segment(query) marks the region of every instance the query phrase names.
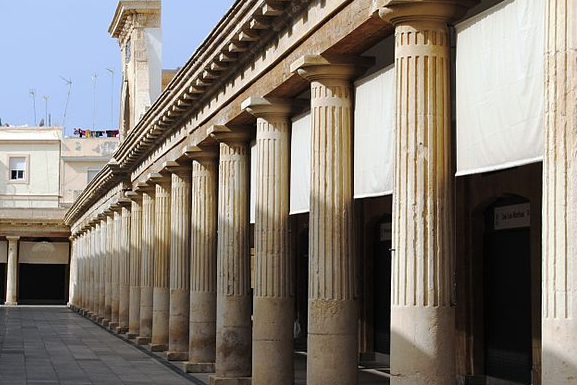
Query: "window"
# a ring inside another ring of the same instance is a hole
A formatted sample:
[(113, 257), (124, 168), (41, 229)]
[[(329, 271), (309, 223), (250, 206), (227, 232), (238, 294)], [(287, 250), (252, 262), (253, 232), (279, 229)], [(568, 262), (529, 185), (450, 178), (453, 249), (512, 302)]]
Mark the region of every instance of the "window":
[(9, 179), (12, 181), (21, 181), (23, 182), (27, 180), (27, 158), (23, 156), (13, 156), (9, 158)]
[(90, 183), (95, 177), (100, 170), (98, 169), (87, 169), (87, 183)]

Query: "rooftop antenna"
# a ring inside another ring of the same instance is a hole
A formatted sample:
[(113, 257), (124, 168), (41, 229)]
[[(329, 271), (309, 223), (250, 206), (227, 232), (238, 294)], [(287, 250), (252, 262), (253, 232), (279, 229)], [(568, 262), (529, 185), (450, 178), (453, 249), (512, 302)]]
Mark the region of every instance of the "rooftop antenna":
[(35, 126), (37, 121), (36, 110), (36, 104), (35, 100), (36, 94), (36, 90), (34, 89), (29, 89), (29, 93), (33, 101), (34, 120), (33, 125), (31, 126)]
[(106, 68), (106, 70), (110, 73), (111, 77), (111, 99), (110, 112), (111, 124), (110, 128), (112, 129), (114, 126), (113, 110), (114, 108), (114, 81), (115, 73), (114, 69), (110, 68)]
[(50, 123), (48, 117), (48, 107), (49, 95), (44, 95), (43, 98), (45, 102), (45, 121), (50, 127)]
[(96, 103), (96, 97), (97, 85), (98, 73), (93, 73), (92, 77), (93, 85), (93, 116), (92, 129), (94, 132), (95, 128), (95, 123)]
[(68, 85), (68, 89), (66, 101), (64, 112), (63, 121), (62, 125), (64, 126), (62, 127), (66, 127), (66, 121), (67, 113), (69, 102), (71, 91), (72, 84), (72, 80), (71, 78), (67, 79), (61, 76), (60, 77), (66, 84), (67, 87)]

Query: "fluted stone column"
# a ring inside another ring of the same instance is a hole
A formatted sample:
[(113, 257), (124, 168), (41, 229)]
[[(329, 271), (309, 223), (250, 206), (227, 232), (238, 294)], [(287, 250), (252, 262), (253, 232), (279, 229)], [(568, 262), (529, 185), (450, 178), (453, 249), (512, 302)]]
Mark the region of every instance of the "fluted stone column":
[(89, 249), (89, 280), (88, 278), (89, 289), (88, 317), (93, 318), (95, 314), (94, 313), (96, 302), (95, 272), (95, 244), (94, 240), (96, 231), (94, 226), (91, 223), (88, 235)]
[(92, 303), (92, 245), (91, 241), (92, 233), (92, 229), (89, 227), (87, 227), (86, 232), (85, 242), (86, 248), (86, 285), (85, 316), (90, 316), (90, 314)]
[(160, 174), (152, 174), (150, 180), (156, 185), (155, 196), (154, 244), (154, 272), (152, 333), (150, 347), (152, 351), (161, 352), (168, 350), (169, 334), (169, 305), (170, 297), (169, 282), (170, 268), (169, 264), (170, 260), (170, 256), (171, 218), (170, 219), (171, 206), (170, 177)]
[(119, 306), (120, 288), (119, 284), (120, 274), (120, 253), (121, 235), (122, 231), (121, 228), (122, 222), (121, 207), (116, 204), (112, 209), (114, 210), (113, 231), (111, 239), (112, 240), (111, 259), (111, 263), (110, 267), (111, 271), (111, 308), (112, 314), (111, 321), (109, 325), (110, 330), (116, 331), (119, 325)]
[(218, 214), (217, 269), (217, 322), (215, 375), (210, 377), (210, 384), (250, 384), (251, 366), (251, 305), (249, 233), (249, 181), (250, 177), (249, 146), (250, 135), (247, 129), (232, 131), (222, 126), (215, 126), (209, 131), (220, 142)]
[(168, 361), (186, 361), (188, 357), (189, 329), (189, 310), (190, 248), (191, 202), (191, 166), (174, 162), (167, 162), (165, 166), (171, 173), (171, 178), (170, 247), (170, 283), (169, 342), (167, 356)]
[(88, 280), (89, 276), (88, 265), (88, 231), (85, 229), (83, 229), (82, 242), (82, 251), (83, 269), (82, 276), (83, 274), (82, 285), (82, 303), (81, 314), (86, 313), (88, 304), (88, 287), (89, 283)]
[(395, 57), (397, 80), (395, 191), (393, 202), (392, 302), (391, 307), (391, 384), (396, 385), (450, 385), (456, 382), (455, 361), (455, 313), (452, 305), (454, 265), (454, 228), (453, 173), (451, 157), (450, 56), (450, 39), (448, 23), (463, 13), (468, 2), (453, 0), (447, 1), (405, 2), (398, 0), (389, 0), (379, 14), (395, 26)]
[(101, 246), (100, 248), (101, 230), (100, 221), (95, 219), (93, 239), (94, 245), (93, 249), (94, 257), (94, 297), (93, 320), (97, 321), (100, 316), (100, 304), (102, 286), (100, 284), (101, 262)]
[(81, 312), (83, 313), (86, 311), (88, 294), (88, 245), (87, 238), (88, 234), (86, 230), (87, 229), (83, 229), (82, 240), (82, 303)]
[(83, 290), (82, 297), (82, 313), (85, 314), (87, 310), (88, 302), (88, 287), (89, 283), (88, 258), (88, 231), (85, 229), (83, 229), (82, 242), (82, 253), (83, 267), (82, 292)]
[(142, 229), (141, 262), (141, 277), (140, 320), (139, 335), (135, 341), (140, 345), (146, 345), (150, 343), (152, 334), (153, 302), (154, 261), (154, 247), (155, 239), (154, 235), (155, 221), (155, 188), (144, 183), (140, 183), (136, 190), (143, 193), (142, 214)]
[(77, 238), (75, 234), (69, 237), (70, 243), (70, 260), (69, 283), (69, 297), (67, 305), (70, 308), (74, 310), (77, 306), (78, 294), (77, 286), (78, 280), (78, 262), (77, 251), (78, 253)]
[(84, 250), (84, 235), (81, 229), (78, 235), (78, 269), (79, 270), (78, 277), (78, 307), (77, 311), (80, 312), (82, 311), (84, 304), (84, 286), (85, 282), (84, 275), (85, 277), (84, 269), (85, 271)]
[(131, 233), (130, 229), (131, 225), (131, 221), (130, 200), (123, 198), (121, 203), (122, 207), (121, 212), (121, 219), (120, 240), (118, 252), (119, 262), (119, 326), (116, 331), (119, 333), (124, 333), (128, 332), (129, 324), (130, 281), (130, 239)]
[(106, 252), (104, 261), (105, 265), (105, 311), (104, 318), (102, 322), (103, 326), (109, 326), (112, 318), (112, 282), (113, 240), (113, 236), (115, 231), (114, 226), (114, 212), (109, 210), (105, 211), (106, 217), (106, 226), (107, 230), (106, 239)]
[(294, 385), (293, 339), (294, 307), (293, 263), (289, 247), (289, 224), (290, 116), (292, 105), (290, 101), (256, 98), (250, 98), (243, 103), (243, 108), (257, 117), (257, 129), (256, 133), (257, 147), (255, 240), (253, 325), (252, 385)]
[(187, 149), (186, 154), (193, 160), (192, 169), (191, 245), (190, 288), (189, 357), (184, 369), (189, 372), (214, 372), (214, 365), (216, 354), (216, 292), (217, 230), (217, 199), (218, 167), (217, 163), (218, 155), (216, 149), (193, 147)]
[(129, 331), (127, 336), (132, 339), (139, 335), (140, 323), (140, 307), (141, 289), (140, 285), (141, 279), (142, 237), (142, 195), (134, 192), (127, 192), (126, 195), (131, 201), (131, 219), (130, 252), (130, 292), (129, 315)]
[(546, 385), (559, 384), (575, 384), (577, 380), (577, 239), (577, 181), (576, 175), (577, 163), (577, 155), (575, 151), (577, 147), (577, 5), (576, 1), (545, 0), (546, 16), (545, 91), (545, 121), (543, 179), (543, 260), (542, 349), (542, 383)]
[(361, 67), (350, 62), (334, 58), (330, 61), (320, 56), (305, 56), (293, 64), (292, 69), (311, 82), (311, 135), (312, 139), (309, 241), (309, 296), (307, 378), (307, 385), (331, 384), (336, 385), (357, 385), (358, 347), (358, 310), (355, 298), (355, 275), (356, 263), (354, 255), (353, 219), (352, 148), (352, 79)]
[(8, 246), (7, 274), (6, 297), (5, 305), (17, 305), (17, 291), (18, 269), (18, 242), (20, 238), (19, 236), (7, 236)]
[(107, 252), (106, 248), (107, 230), (107, 224), (105, 215), (99, 215), (100, 225), (100, 238), (99, 242), (101, 251), (99, 259), (100, 271), (99, 275), (100, 285), (101, 288), (99, 302), (100, 306), (99, 311), (99, 317), (98, 322), (102, 323), (105, 317), (106, 311), (105, 301), (106, 295), (105, 290), (106, 292), (106, 256)]

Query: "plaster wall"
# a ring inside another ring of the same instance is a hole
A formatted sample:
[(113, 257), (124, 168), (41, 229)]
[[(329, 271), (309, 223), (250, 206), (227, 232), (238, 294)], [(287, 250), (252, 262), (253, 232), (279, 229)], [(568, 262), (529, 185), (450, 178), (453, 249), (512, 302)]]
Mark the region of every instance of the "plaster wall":
[[(60, 146), (58, 141), (48, 142), (40, 142), (22, 141), (20, 142), (4, 143), (0, 148), (0, 207), (20, 207), (24, 208), (45, 207), (58, 207)], [(9, 180), (9, 155), (27, 157), (27, 180), (23, 182), (14, 182)]]
[(82, 191), (88, 184), (88, 170), (100, 170), (107, 162), (107, 158), (99, 161), (73, 161), (71, 160), (62, 162), (62, 169), (61, 204), (65, 205), (72, 204)]

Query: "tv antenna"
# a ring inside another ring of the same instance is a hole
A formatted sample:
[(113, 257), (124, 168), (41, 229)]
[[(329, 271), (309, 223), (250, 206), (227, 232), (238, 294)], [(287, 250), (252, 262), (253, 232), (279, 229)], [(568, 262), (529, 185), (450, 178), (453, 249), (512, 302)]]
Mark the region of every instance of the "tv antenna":
[(112, 129), (114, 126), (114, 120), (113, 116), (114, 106), (114, 81), (115, 73), (114, 69), (110, 68), (106, 68), (107, 72), (108, 71), (111, 76), (111, 99), (110, 104), (111, 102), (110, 108), (110, 112), (111, 124), (110, 128)]
[(48, 118), (48, 107), (49, 95), (45, 95), (44, 94), (43, 99), (45, 102), (45, 121), (48, 126), (52, 125)]
[(36, 90), (34, 89), (29, 89), (29, 94), (32, 99), (33, 103), (34, 120), (33, 125), (34, 127), (37, 123), (35, 122), (37, 121), (36, 110)]
[(62, 125), (63, 125), (64, 128), (66, 125), (66, 121), (67, 113), (69, 102), (71, 92), (72, 84), (72, 80), (71, 78), (67, 79), (61, 76), (59, 77), (65, 82), (68, 89), (67, 95), (64, 112), (63, 121)]
[(96, 97), (97, 85), (98, 73), (93, 73), (92, 77), (93, 85), (93, 116), (92, 129), (94, 132), (95, 128), (95, 124), (96, 104)]

